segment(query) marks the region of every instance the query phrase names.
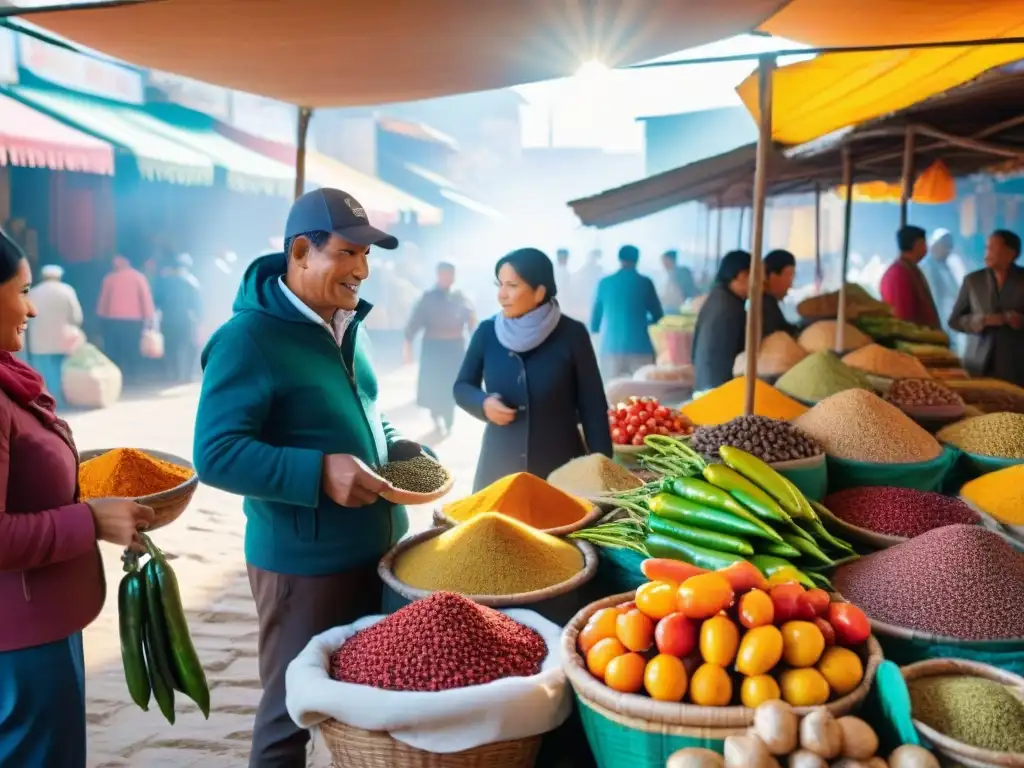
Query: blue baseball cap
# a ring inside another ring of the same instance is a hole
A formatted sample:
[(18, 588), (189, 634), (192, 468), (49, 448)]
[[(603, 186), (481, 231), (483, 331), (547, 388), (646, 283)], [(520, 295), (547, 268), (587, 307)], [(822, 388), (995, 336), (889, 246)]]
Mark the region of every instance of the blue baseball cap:
[(330, 188), (321, 188), (307, 193), (295, 200), (288, 215), (285, 228), (285, 239), (316, 231), (332, 232), (353, 243), (392, 250), (398, 247), (398, 239), (371, 225), (364, 208), (355, 198), (343, 191)]

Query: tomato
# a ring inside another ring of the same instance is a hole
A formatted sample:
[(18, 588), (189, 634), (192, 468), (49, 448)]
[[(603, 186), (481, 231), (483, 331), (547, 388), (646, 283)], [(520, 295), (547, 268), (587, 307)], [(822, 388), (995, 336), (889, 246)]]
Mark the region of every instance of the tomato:
[(616, 416), (619, 421), (626, 421), (630, 415), (628, 409), (621, 404), (616, 411)]
[(637, 429), (636, 425), (632, 424), (627, 424), (625, 428), (625, 433), (626, 431), (627, 436), (631, 437), (635, 435)]
[(743, 675), (755, 676), (769, 673), (778, 664), (782, 657), (784, 649), (784, 642), (782, 633), (778, 628), (770, 625), (755, 628), (750, 630), (744, 635), (739, 647), (736, 660), (736, 670)]
[(836, 645), (836, 633), (831, 624), (823, 618), (818, 617), (812, 620), (813, 622), (821, 631), (825, 641), (826, 648)]
[(640, 566), (642, 574), (650, 581), (665, 581), (680, 584), (692, 576), (707, 572), (706, 570), (682, 561), (665, 558), (648, 558), (643, 561)]
[(769, 675), (759, 675), (745, 678), (742, 683), (740, 693), (741, 703), (748, 708), (755, 709), (761, 704), (770, 700), (777, 700), (781, 698), (781, 691), (775, 679)]
[(640, 425), (641, 421), (638, 416), (632, 414), (626, 419), (627, 425), (631, 426), (636, 427)]
[(655, 581), (645, 583), (638, 588), (635, 595), (635, 600), (637, 608), (651, 619), (657, 621), (675, 611), (675, 600), (677, 585), (671, 582), (662, 582)]
[(654, 412), (655, 417), (662, 420), (669, 419), (670, 411), (667, 407), (659, 405)]
[(660, 654), (649, 661), (646, 666), (644, 674), (644, 688), (653, 700), (659, 701), (680, 702), (685, 695), (688, 682), (688, 675), (682, 660), (672, 655)]
[(618, 428), (611, 429), (611, 437), (613, 442), (617, 444), (624, 444), (626, 441), (626, 436), (623, 430)]
[(636, 435), (642, 438), (649, 434), (649, 430), (647, 426), (641, 424), (636, 431)]
[(603, 681), (608, 664), (615, 658), (628, 652), (617, 638), (606, 638), (599, 641), (591, 648), (586, 657), (587, 666), (592, 675)]
[(814, 615), (809, 618), (824, 616), (828, 611), (831, 599), (828, 593), (822, 589), (816, 588), (806, 591), (800, 600), (811, 607)]
[(786, 669), (780, 676), (779, 681), (783, 700), (795, 707), (807, 707), (820, 706), (828, 701), (830, 694), (830, 686), (822, 674), (815, 669), (802, 668), (800, 669)]
[(586, 655), (595, 644), (604, 638), (614, 638), (616, 634), (616, 621), (619, 614), (615, 608), (606, 608), (598, 611), (593, 615), (579, 635), (578, 644), (581, 652)]
[(864, 672), (863, 664), (857, 654), (847, 648), (834, 647), (825, 651), (817, 666), (818, 670), (826, 680), (834, 693), (840, 696), (846, 695), (853, 691), (863, 680)]
[(632, 437), (630, 442), (634, 446), (644, 446), (644, 439), (642, 435), (637, 434)]
[(830, 604), (828, 611), (828, 620), (835, 631), (837, 643), (844, 646), (852, 646), (865, 642), (871, 634), (871, 629), (869, 620), (862, 610), (850, 603), (835, 602)]
[(655, 640), (658, 651), (663, 654), (668, 654), (680, 657), (688, 656), (696, 648), (698, 643), (699, 627), (698, 623), (689, 619), (680, 613), (672, 613), (658, 621), (655, 630)]
[(728, 581), (736, 594), (742, 594), (756, 588), (765, 591), (769, 588), (768, 582), (761, 571), (752, 564), (746, 561), (741, 561), (717, 571), (721, 575)]
[(620, 613), (627, 613), (632, 610), (636, 609), (636, 604), (634, 601), (630, 601), (618, 605), (615, 609)]
[(641, 652), (648, 650), (653, 645), (655, 624), (651, 619), (638, 609), (635, 608), (618, 616), (616, 622), (616, 635), (619, 641), (630, 651)]
[(645, 659), (637, 653), (626, 653), (611, 660), (607, 665), (604, 676), (604, 682), (609, 688), (624, 693), (637, 693), (644, 687)]
[(709, 618), (731, 606), (735, 594), (728, 581), (719, 573), (706, 573), (687, 579), (679, 588), (677, 595), (677, 605), (679, 612), (690, 618), (699, 619)]
[(645, 409), (638, 412), (637, 416), (642, 424), (652, 417), (649, 411)]
[(791, 621), (782, 625), (781, 630), (784, 644), (783, 651), (784, 660), (792, 667), (797, 668), (810, 667), (817, 663), (825, 648), (825, 641), (822, 633), (814, 623), (803, 621)]
[(773, 601), (767, 593), (756, 589), (748, 592), (741, 597), (738, 604), (738, 618), (743, 627), (749, 629), (773, 624), (775, 614)]
[(732, 698), (732, 681), (725, 669), (711, 664), (703, 664), (694, 673), (690, 681), (690, 697), (693, 703), (699, 706), (727, 706)]
[(662, 426), (658, 428), (658, 435), (668, 436), (672, 433), (666, 426)]
[(645, 425), (648, 430), (657, 430), (659, 425), (657, 421), (653, 418), (646, 419)]
[(701, 627), (699, 644), (701, 655), (704, 661), (722, 667), (728, 666), (734, 660), (739, 644), (739, 631), (736, 625), (727, 617), (723, 615), (717, 615), (704, 621)]
[(799, 600), (805, 590), (801, 585), (791, 582), (771, 587), (770, 595), (774, 606), (775, 615), (774, 619), (776, 623), (781, 624), (796, 619), (799, 614)]

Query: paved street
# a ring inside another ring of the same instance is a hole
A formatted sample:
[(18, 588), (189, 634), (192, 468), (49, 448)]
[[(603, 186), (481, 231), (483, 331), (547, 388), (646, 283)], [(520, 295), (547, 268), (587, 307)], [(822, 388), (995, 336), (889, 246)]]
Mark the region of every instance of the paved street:
[[(245, 574), (242, 547), (243, 518), (240, 499), (201, 486), (188, 510), (175, 524), (153, 535), (157, 544), (173, 558), (194, 639), (212, 687), (212, 709), (209, 721), (204, 720), (194, 704), (178, 696), (177, 723), (170, 727), (153, 705), (148, 713), (140, 711), (130, 700), (124, 682), (117, 636), (116, 589), (121, 573), (118, 549), (104, 545), (109, 597), (100, 618), (85, 632), (90, 756), (89, 768), (120, 768), (125, 766), (235, 768), (246, 765), (253, 716), (260, 692), (256, 660), (256, 617)], [(128, 446), (152, 448), (191, 457), (192, 429), (198, 390), (197, 385), (125, 399), (111, 409), (74, 415), (69, 419), (80, 449)], [(453, 436), (438, 444), (427, 415), (415, 406), (415, 369), (405, 368), (381, 378), (381, 408), (408, 436), (435, 446), (441, 459), (458, 476), (454, 496), (469, 492), (483, 425), (460, 413)], [(429, 526), (431, 509), (411, 508), (413, 531)], [(322, 768), (331, 764), (322, 745), (318, 746), (310, 766)]]

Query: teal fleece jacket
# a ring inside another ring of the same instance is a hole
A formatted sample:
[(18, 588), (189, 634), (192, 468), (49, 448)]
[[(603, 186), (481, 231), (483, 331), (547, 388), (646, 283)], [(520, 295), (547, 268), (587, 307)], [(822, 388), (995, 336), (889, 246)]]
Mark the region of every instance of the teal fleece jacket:
[(372, 467), (387, 462), (388, 446), (401, 437), (376, 410), (378, 387), (370, 357), (369, 340), (361, 322), (372, 306), (361, 300), (340, 348), (328, 330), (303, 315), (282, 291), (279, 281), (287, 266), (283, 253), (258, 258), (246, 271), (233, 306), (233, 317), (215, 332), (202, 353), (203, 381), (195, 427), (194, 463), (200, 479), (206, 484), (244, 497), (246, 561), (255, 567), (279, 573), (311, 576), (333, 574), (374, 563), (408, 531), (405, 509), (379, 498), (373, 505), (354, 509), (338, 506), (320, 490), (323, 456), (336, 453), (354, 455)]

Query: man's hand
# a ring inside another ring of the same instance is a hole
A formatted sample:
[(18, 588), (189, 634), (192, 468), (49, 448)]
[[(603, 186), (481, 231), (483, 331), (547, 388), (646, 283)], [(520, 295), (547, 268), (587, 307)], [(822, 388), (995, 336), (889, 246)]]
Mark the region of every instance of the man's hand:
[(1007, 316), (1003, 313), (997, 313), (984, 316), (984, 327), (996, 327), (1004, 325), (1007, 323)]
[(431, 458), (437, 458), (431, 450), (417, 442), (406, 439), (401, 439), (395, 441), (388, 446), (388, 458), (389, 462), (406, 461), (421, 455), (426, 455)]
[(1005, 313), (1006, 323), (1015, 330), (1020, 330), (1024, 325), (1024, 315), (1017, 311), (1012, 310)]
[(366, 506), (375, 502), (382, 492), (389, 489), (390, 485), (357, 457), (346, 454), (332, 454), (324, 457), (322, 472), (322, 490), (328, 497), (341, 506), (350, 508)]
[(499, 395), (492, 395), (487, 397), (483, 404), (483, 410), (485, 415), (489, 421), (499, 426), (504, 426), (510, 424), (515, 418), (516, 414), (516, 410), (504, 404)]

